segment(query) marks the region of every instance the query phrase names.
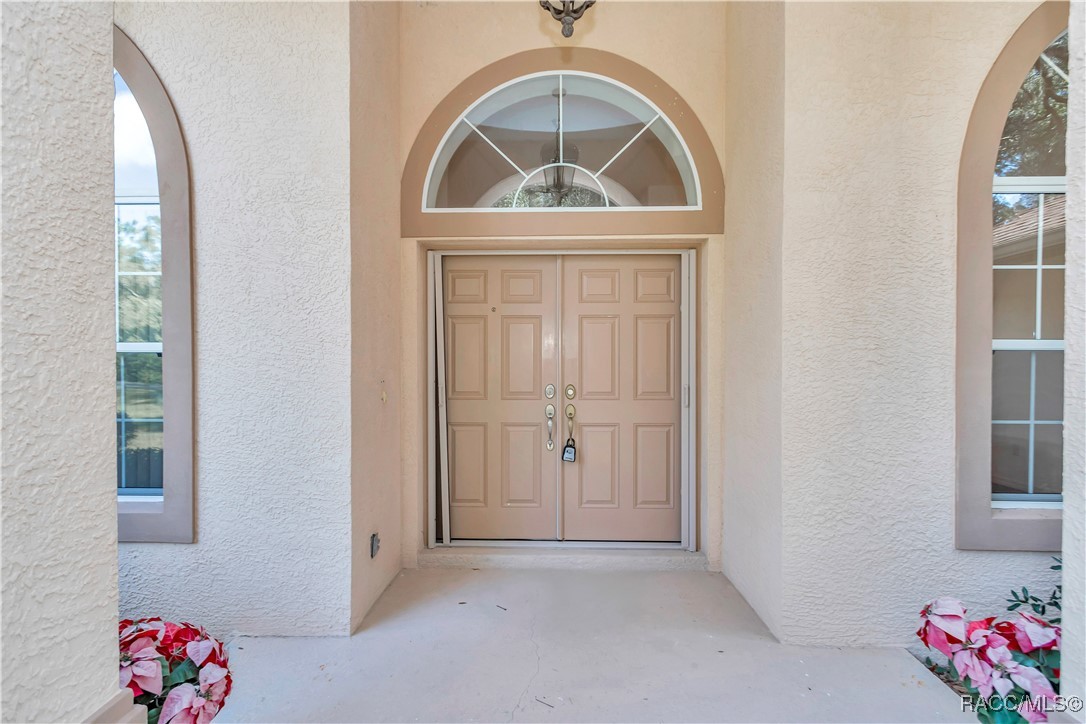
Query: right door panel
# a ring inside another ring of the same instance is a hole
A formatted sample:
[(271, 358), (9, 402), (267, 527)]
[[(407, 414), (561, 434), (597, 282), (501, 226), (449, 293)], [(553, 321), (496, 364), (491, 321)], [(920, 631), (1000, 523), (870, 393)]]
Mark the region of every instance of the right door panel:
[(564, 525), (559, 537), (569, 540), (679, 541), (681, 537), (680, 474), (680, 258), (674, 255), (587, 256), (562, 256), (562, 389), (571, 384), (577, 389), (573, 400), (561, 399), (562, 405), (575, 405), (576, 462), (559, 462)]

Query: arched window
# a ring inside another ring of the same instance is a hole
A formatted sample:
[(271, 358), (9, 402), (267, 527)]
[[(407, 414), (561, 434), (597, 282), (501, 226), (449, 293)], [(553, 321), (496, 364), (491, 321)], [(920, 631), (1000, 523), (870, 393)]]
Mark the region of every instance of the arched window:
[(650, 100), (614, 80), (582, 71), (533, 73), (501, 85), (471, 104), (447, 131), (431, 163), (424, 190), (423, 210), (566, 210), (576, 208), (613, 209), (700, 209), (700, 190), (697, 170), (682, 138), (669, 119)]
[(1068, 73), (1067, 31), (1063, 32), (1041, 53), (1021, 85), (1006, 120), (997, 157), (993, 190), (992, 459), (991, 463), (992, 499), (998, 504), (1057, 503), (1062, 499), (1063, 339), (1065, 216), (1065, 163)]
[(533, 49), (505, 57), (472, 73), (438, 102), (414, 139), (401, 176), (401, 232), (407, 238), (499, 238), (506, 240), (551, 237), (639, 236), (723, 234), (724, 221), (724, 182), (719, 153), (697, 116), (678, 91), (650, 70), (616, 54), (585, 47)]
[(1061, 548), (1062, 510), (1064, 199), (1068, 69), (1067, 42), (1068, 4), (1052, 0), (1037, 7), (1017, 30), (997, 58), (980, 89), (967, 127), (958, 176), (958, 204), (956, 426), (958, 455), (955, 534), (957, 547), (965, 549), (1054, 551)]
[(176, 116), (160, 80), (141, 53), (119, 29), (114, 30), (115, 219), (116, 291), (117, 481), (119, 500), (119, 538), (123, 541), (193, 541), (192, 490), (192, 350), (189, 186), (187, 158)]

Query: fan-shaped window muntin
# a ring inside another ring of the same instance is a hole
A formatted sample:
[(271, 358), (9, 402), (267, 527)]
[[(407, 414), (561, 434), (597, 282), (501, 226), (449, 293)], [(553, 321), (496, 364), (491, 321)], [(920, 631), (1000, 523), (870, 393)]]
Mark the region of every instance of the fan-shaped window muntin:
[(696, 167), (684, 139), (660, 109), (640, 93), (613, 79), (585, 72), (551, 71), (523, 76), (496, 87), (469, 106), (448, 129), (431, 160), (423, 191), (423, 212), (615, 211), (624, 210), (700, 210), (701, 192)]

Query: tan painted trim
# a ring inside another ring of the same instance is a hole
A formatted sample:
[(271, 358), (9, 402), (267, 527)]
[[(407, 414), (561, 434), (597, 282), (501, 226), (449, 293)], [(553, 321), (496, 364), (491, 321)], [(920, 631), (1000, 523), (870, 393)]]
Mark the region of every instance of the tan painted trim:
[(162, 291), (163, 301), (164, 488), (163, 501), (121, 500), (118, 506), (119, 541), (124, 542), (162, 542), (191, 543), (194, 539), (193, 339), (190, 182), (188, 160), (180, 124), (171, 101), (157, 74), (134, 43), (115, 25), (114, 30), (114, 66), (130, 88), (145, 117), (155, 150), (159, 186), (163, 261)]
[[(554, 236), (629, 234), (723, 234), (724, 218), (724, 179), (712, 141), (691, 108), (676, 91), (648, 69), (612, 53), (588, 48), (546, 48), (521, 52), (485, 67), (462, 82), (438, 104), (427, 120), (412, 146), (401, 181), (401, 225), (403, 237), (514, 237), (538, 234), (541, 229)], [(422, 212), (423, 189), (431, 160), (447, 130), (470, 104), (499, 85), (524, 75), (549, 71), (584, 71), (606, 76), (637, 90), (659, 107), (675, 126), (688, 146), (700, 179), (702, 202), (701, 210), (555, 213), (551, 212), (499, 213), (462, 213)]]
[(991, 509), (992, 243), (992, 180), (1003, 127), (1018, 89), (1039, 55), (1068, 24), (1068, 2), (1052, 0), (1041, 5), (1016, 31), (995, 62), (981, 88), (969, 120), (959, 170), (958, 207), (958, 263), (956, 396), (958, 461), (956, 512), (956, 544), (959, 549), (1057, 551), (1061, 545), (1062, 514), (1059, 510)]
[(147, 710), (146, 706), (134, 703), (132, 690), (126, 688), (116, 690), (114, 694), (86, 720), (87, 724), (112, 724), (145, 723), (147, 719)]
[[(694, 528), (690, 539), (709, 560), (710, 570), (719, 571), (719, 562), (712, 562), (711, 551), (719, 548), (719, 539), (712, 538), (710, 528), (719, 530), (721, 520), (719, 510), (709, 508), (709, 488), (719, 484), (720, 472), (708, 456), (709, 441), (720, 430), (705, 417), (705, 411), (712, 403), (707, 382), (711, 373), (709, 353), (702, 336), (709, 319), (709, 301), (715, 293), (707, 281), (707, 271), (710, 261), (710, 242), (716, 245), (716, 253), (722, 253), (722, 238), (711, 239), (704, 235), (673, 235), (654, 238), (631, 235), (622, 237), (531, 237), (516, 239), (458, 238), (446, 239), (425, 239), (403, 238), (405, 269), (414, 282), (413, 290), (405, 290), (404, 314), (415, 319), (415, 354), (405, 353), (405, 357), (416, 358), (420, 361), (414, 371), (415, 385), (405, 385), (403, 409), (413, 414), (403, 429), (409, 430), (419, 449), (428, 449), (429, 389), (427, 360), (428, 338), (427, 315), (432, 302), (427, 293), (427, 252), (487, 252), (516, 251), (527, 247), (539, 253), (583, 252), (672, 251), (696, 250), (696, 320), (694, 358), (695, 380), (693, 395), (696, 425), (693, 495)], [(405, 501), (405, 532), (403, 549), (404, 567), (417, 568), (419, 553), (428, 547), (428, 529), (431, 524), (429, 465), (436, 463), (422, 454), (414, 475), (404, 476), (404, 497)]]

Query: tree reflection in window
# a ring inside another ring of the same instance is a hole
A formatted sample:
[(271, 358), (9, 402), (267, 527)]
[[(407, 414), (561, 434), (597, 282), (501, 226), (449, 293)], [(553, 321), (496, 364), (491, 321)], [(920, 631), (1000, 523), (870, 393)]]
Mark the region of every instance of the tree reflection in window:
[(1068, 46), (1066, 31), (1052, 42), (1036, 61), (1021, 86), (1006, 120), (996, 166), (996, 176), (1065, 176), (1067, 100), (1068, 96)]

